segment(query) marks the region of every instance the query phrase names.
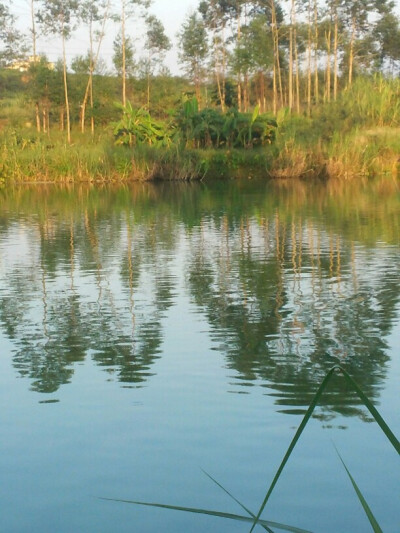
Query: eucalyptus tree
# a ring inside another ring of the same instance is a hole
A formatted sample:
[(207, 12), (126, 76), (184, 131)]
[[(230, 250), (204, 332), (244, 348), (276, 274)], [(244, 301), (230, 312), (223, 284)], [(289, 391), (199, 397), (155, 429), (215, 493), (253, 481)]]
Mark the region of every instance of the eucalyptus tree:
[(240, 39), (236, 41), (235, 46), (233, 50), (231, 62), (232, 72), (239, 77), (243, 72), (244, 76), (243, 90), (240, 91), (242, 102), (238, 102), (240, 110), (244, 106), (244, 111), (247, 112), (250, 104), (250, 91), (249, 76), (253, 76), (256, 96), (260, 110), (264, 111), (266, 107), (266, 99), (265, 76), (273, 70), (274, 58), (273, 41), (273, 37), (270, 25), (270, 20), (263, 14), (256, 14), (247, 24), (242, 27)]
[(347, 0), (341, 4), (341, 9), (344, 22), (347, 28), (348, 36), (347, 64), (348, 82), (348, 86), (351, 86), (353, 79), (354, 64), (356, 52), (356, 42), (367, 32), (369, 25), (369, 16), (376, 4), (374, 0)]
[[(272, 38), (273, 52), (272, 74), (273, 96), (273, 110), (275, 114), (278, 107), (278, 100), (280, 100), (280, 105), (283, 106), (284, 99), (283, 92), (281, 61), (280, 35), (284, 18), (283, 10), (280, 4), (274, 0), (253, 0), (250, 5), (249, 15), (253, 17), (263, 17), (269, 21), (269, 29)], [(268, 44), (265, 48), (265, 54), (256, 53), (258, 59), (265, 56), (264, 61), (269, 61), (270, 52), (269, 43), (269, 35), (263, 37), (268, 39)]]
[(71, 130), (70, 107), (68, 95), (67, 69), (66, 50), (66, 40), (70, 37), (72, 32), (76, 28), (79, 4), (78, 0), (41, 0), (40, 4), (40, 8), (37, 14), (38, 20), (45, 34), (61, 36), (62, 46), (63, 75), (64, 93), (65, 107), (67, 122), (67, 141), (71, 144)]
[[(137, 15), (137, 10), (141, 8), (147, 10), (151, 4), (151, 0), (121, 0), (121, 10), (120, 14), (121, 30), (121, 36), (120, 40), (121, 46), (121, 65), (122, 87), (122, 103), (124, 107), (126, 104), (126, 88), (127, 66), (127, 44), (129, 44), (129, 38), (126, 31), (127, 21)], [(118, 41), (114, 41), (115, 45)]]
[[(245, 112), (247, 112), (250, 98), (249, 91), (249, 82), (248, 84), (249, 75), (253, 70), (254, 56), (254, 52), (253, 48), (254, 42), (249, 28), (246, 25), (241, 31), (240, 39), (237, 39), (231, 56), (230, 62), (232, 73), (236, 75), (237, 81), (238, 107), (239, 111), (241, 111), (243, 106)], [(226, 92), (225, 81), (223, 86), (224, 104), (226, 99)], [(244, 81), (242, 78), (242, 74), (244, 74)]]
[[(327, 0), (327, 14), (329, 25), (328, 35), (326, 36), (327, 52), (327, 86), (326, 90), (328, 102), (331, 98), (331, 79), (333, 74), (333, 99), (336, 100), (338, 95), (339, 63), (339, 51), (340, 31), (343, 26), (340, 15), (340, 11), (342, 6), (342, 0)], [(333, 56), (333, 73), (331, 71), (332, 69), (331, 64)]]
[[(35, 65), (38, 61), (37, 50), (37, 41), (36, 18), (36, 6), (35, 0), (30, 0), (30, 4), (31, 26), (30, 30), (32, 41), (32, 54), (33, 62)], [(42, 131), (41, 130), (41, 126), (39, 105), (38, 102), (35, 102), (36, 127), (38, 132)]]
[[(266, 111), (266, 98), (265, 75), (274, 71), (274, 35), (271, 26), (270, 19), (266, 14), (260, 13), (253, 18), (249, 23), (247, 31), (252, 52), (252, 66), (255, 71), (257, 77), (256, 84), (258, 88), (258, 103), (261, 111)], [(274, 112), (276, 112), (276, 106), (274, 106)], [(276, 97), (274, 93), (274, 102)]]
[[(211, 34), (211, 42), (212, 60), (221, 108), (224, 113), (225, 109), (225, 85), (228, 60), (228, 54), (227, 47), (228, 43), (227, 28), (228, 22), (235, 18), (235, 13), (239, 12), (237, 8), (242, 2), (242, 0), (202, 0), (199, 5), (199, 11), (201, 14), (206, 28)], [(238, 39), (240, 38), (240, 16), (236, 16), (238, 23), (237, 27)], [(240, 95), (240, 86), (238, 86), (239, 92), (239, 101), (241, 100)]]
[(179, 60), (182, 65), (184, 70), (193, 80), (197, 99), (200, 104), (201, 98), (201, 93), (200, 89), (203, 76), (204, 65), (208, 52), (207, 34), (204, 22), (194, 13), (189, 15), (183, 23), (180, 32), (178, 33), (179, 55)]
[(5, 66), (10, 65), (15, 60), (21, 59), (26, 54), (26, 44), (23, 35), (16, 29), (14, 16), (10, 11), (8, 6), (5, 2), (0, 2), (0, 65)]
[[(81, 131), (84, 132), (85, 128), (85, 115), (87, 103), (89, 98), (92, 112), (91, 119), (91, 127), (92, 135), (94, 132), (93, 102), (93, 76), (99, 57), (102, 42), (105, 32), (105, 26), (109, 16), (111, 0), (86, 0), (80, 3), (80, 7), (79, 12), (81, 21), (88, 25), (89, 37), (89, 51), (88, 55), (89, 63), (89, 78), (86, 87), (85, 92), (81, 106)], [(101, 27), (97, 34), (97, 47), (95, 51), (95, 39), (94, 24), (101, 22)]]
[(31, 27), (32, 45), (33, 59), (35, 63), (37, 59), (37, 34), (36, 30), (35, 9), (35, 0), (30, 0), (31, 22)]
[(150, 84), (154, 69), (157, 63), (161, 67), (165, 57), (165, 53), (170, 50), (172, 45), (170, 40), (166, 34), (165, 29), (161, 21), (155, 15), (151, 15), (146, 18), (146, 27), (147, 25), (145, 47), (147, 51), (146, 67), (147, 79), (147, 105), (150, 109)]
[(128, 35), (125, 39), (124, 50), (124, 59), (123, 61), (122, 46), (122, 40), (121, 35), (117, 35), (113, 43), (113, 54), (112, 59), (115, 70), (118, 76), (122, 78), (123, 76), (123, 69), (125, 78), (132, 77), (137, 67), (135, 60), (135, 50), (133, 45), (132, 40)]
[(373, 31), (373, 35), (377, 43), (378, 51), (377, 59), (378, 67), (382, 70), (389, 67), (389, 72), (394, 76), (396, 64), (398, 67), (400, 60), (400, 26), (398, 18), (393, 12), (382, 13), (381, 17), (377, 22)]
[(27, 87), (27, 92), (29, 97), (35, 105), (36, 123), (36, 128), (38, 132), (50, 133), (50, 112), (52, 105), (62, 107), (64, 98), (63, 91), (63, 83), (62, 64), (61, 70), (49, 68), (48, 59), (44, 56), (38, 56), (36, 62), (31, 63), (29, 69), (29, 83)]
[(295, 104), (297, 112), (300, 112), (300, 81), (299, 76), (300, 72), (299, 59), (298, 41), (297, 18), (298, 1), (297, 3), (296, 0), (291, 0), (290, 21), (290, 39), (289, 76), (289, 85), (292, 84), (292, 89), (289, 88), (289, 106), (292, 110)]

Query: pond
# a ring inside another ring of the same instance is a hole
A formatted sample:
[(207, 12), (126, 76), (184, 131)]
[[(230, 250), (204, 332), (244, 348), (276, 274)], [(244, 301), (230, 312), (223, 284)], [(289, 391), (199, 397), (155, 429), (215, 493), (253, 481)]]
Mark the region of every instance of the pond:
[[(236, 181), (186, 184), (140, 184), (129, 186), (27, 186), (0, 190), (0, 389), (1, 393), (0, 488), (1, 531), (9, 532), (219, 532), (249, 531), (251, 524), (213, 517), (107, 501), (100, 498), (147, 501), (241, 514), (245, 513), (207, 474), (213, 477), (256, 514), (269, 485), (321, 381), (334, 364), (339, 363), (354, 377), (398, 437), (400, 424), (400, 185), (387, 179), (364, 184)], [(371, 528), (335, 449), (340, 453), (385, 533), (398, 531), (400, 516), (398, 503), (400, 471), (398, 455), (353, 390), (339, 374), (330, 383), (287, 464), (262, 517), (317, 532), (367, 532)]]

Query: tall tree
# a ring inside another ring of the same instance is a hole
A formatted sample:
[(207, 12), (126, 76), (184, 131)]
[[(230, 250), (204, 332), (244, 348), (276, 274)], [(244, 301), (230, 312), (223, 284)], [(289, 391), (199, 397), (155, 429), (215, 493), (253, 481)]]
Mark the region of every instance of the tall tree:
[(200, 104), (201, 101), (201, 93), (200, 89), (203, 75), (204, 64), (208, 54), (207, 34), (205, 26), (202, 20), (198, 17), (196, 13), (193, 13), (185, 20), (178, 35), (179, 47), (179, 59), (185, 71), (193, 80), (195, 87), (196, 96)]
[(399, 64), (400, 60), (400, 27), (398, 17), (392, 12), (383, 13), (377, 22), (373, 31), (373, 35), (377, 43), (378, 53), (377, 57), (378, 67), (382, 70), (388, 68), (391, 75), (395, 75), (395, 66)]
[(147, 52), (147, 105), (150, 109), (150, 91), (151, 79), (154, 69), (157, 64), (161, 67), (164, 60), (165, 54), (171, 47), (171, 41), (165, 33), (164, 27), (161, 21), (153, 15), (151, 15), (146, 18), (146, 24), (147, 28), (146, 33), (146, 41), (145, 45)]
[(32, 47), (33, 61), (36, 62), (37, 60), (37, 35), (36, 30), (35, 9), (35, 0), (31, 0), (30, 6), (31, 10), (31, 29), (32, 43)]
[(61, 63), (61, 69), (52, 69), (49, 64), (48, 59), (44, 56), (38, 56), (37, 61), (30, 64), (29, 72), (30, 80), (27, 87), (29, 96), (35, 104), (36, 118), (36, 126), (38, 132), (42, 131), (49, 134), (50, 130), (50, 115), (51, 107), (54, 106), (64, 110), (63, 79), (63, 69)]
[[(93, 74), (97, 64), (99, 57), (102, 42), (105, 32), (105, 26), (108, 19), (110, 6), (111, 1), (95, 0), (86, 0), (80, 4), (80, 17), (83, 22), (87, 24), (89, 32), (89, 77), (86, 88), (81, 107), (81, 131), (84, 132), (85, 128), (85, 115), (88, 98), (90, 101), (90, 107), (92, 111), (91, 118), (91, 130), (94, 135), (93, 101)], [(95, 51), (95, 42), (94, 25), (102, 20), (100, 31), (97, 33), (97, 48)]]
[[(202, 0), (199, 5), (199, 12), (201, 13), (205, 26), (211, 32), (211, 41), (212, 59), (220, 104), (223, 112), (225, 109), (225, 86), (227, 65), (228, 61), (227, 44), (228, 40), (227, 33), (227, 27), (228, 21), (237, 20), (237, 39), (240, 40), (241, 30), (241, 22), (240, 17), (242, 0)], [(239, 101), (241, 95), (239, 91)]]
[(368, 27), (369, 15), (372, 11), (374, 6), (374, 0), (347, 0), (341, 4), (344, 21), (347, 27), (348, 37), (347, 65), (348, 75), (348, 86), (352, 86), (356, 49), (356, 45), (357, 39), (360, 39)]
[(70, 145), (71, 142), (71, 130), (70, 107), (68, 95), (67, 69), (66, 50), (66, 41), (71, 35), (77, 21), (76, 19), (79, 5), (77, 0), (42, 0), (40, 9), (37, 16), (45, 34), (57, 35), (61, 37), (62, 44), (63, 77), (64, 87), (65, 107), (67, 122), (67, 140)]
[(26, 44), (23, 35), (16, 29), (15, 22), (15, 18), (11, 13), (7, 4), (3, 2), (0, 2), (0, 66), (9, 66), (13, 61), (21, 59), (26, 55)]
[(137, 13), (137, 9), (141, 8), (145, 10), (150, 6), (152, 0), (121, 0), (121, 14), (120, 12), (121, 30), (120, 38), (121, 46), (121, 62), (122, 90), (122, 103), (124, 107), (126, 104), (126, 89), (127, 67), (127, 44), (129, 40), (126, 29), (127, 29), (127, 21), (133, 18)]
[(124, 76), (127, 78), (133, 76), (137, 66), (135, 60), (135, 50), (131, 39), (128, 35), (125, 39), (124, 50), (124, 60), (123, 62), (122, 45), (122, 40), (121, 35), (117, 35), (113, 43), (113, 55), (112, 59), (115, 70), (118, 76), (122, 78), (124, 71)]

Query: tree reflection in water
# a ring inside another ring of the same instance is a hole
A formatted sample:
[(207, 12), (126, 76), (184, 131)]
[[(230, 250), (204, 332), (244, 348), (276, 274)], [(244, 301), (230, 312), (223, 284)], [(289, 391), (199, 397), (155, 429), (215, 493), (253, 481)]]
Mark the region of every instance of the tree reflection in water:
[[(140, 386), (151, 376), (154, 361), (161, 356), (166, 313), (174, 307), (182, 277), (194, 305), (208, 318), (214, 345), (227, 359), (233, 390), (241, 392), (258, 381), (283, 412), (300, 412), (309, 404), (316, 386), (334, 362), (340, 361), (357, 380), (370, 398), (376, 398), (385, 378), (388, 359), (385, 341), (397, 316), (399, 297), (399, 200), (388, 190), (384, 203), (377, 202), (377, 189), (364, 188), (356, 193), (341, 186), (292, 184), (288, 186), (245, 182), (205, 185), (143, 185), (121, 188), (16, 189), (1, 197), (0, 242), (5, 253), (1, 269), (0, 312), (1, 328), (15, 345), (14, 365), (20, 374), (29, 378), (35, 391), (51, 393), (72, 379), (75, 365), (89, 356), (126, 386)], [(356, 397), (339, 377), (324, 397), (320, 416), (329, 419), (337, 411), (347, 415), (363, 415)], [(177, 271), (176, 256), (181, 262)]]

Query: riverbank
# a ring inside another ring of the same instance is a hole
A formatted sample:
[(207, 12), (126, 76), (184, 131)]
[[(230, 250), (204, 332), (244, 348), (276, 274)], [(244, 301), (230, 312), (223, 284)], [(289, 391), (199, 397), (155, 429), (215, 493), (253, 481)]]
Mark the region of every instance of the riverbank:
[(344, 136), (335, 133), (330, 140), (299, 142), (296, 137), (280, 133), (274, 145), (251, 150), (241, 149), (197, 150), (193, 149), (157, 148), (149, 146), (137, 146), (133, 148), (114, 146), (110, 135), (102, 134), (93, 139), (89, 136), (76, 135), (73, 145), (66, 144), (60, 133), (49, 138), (27, 132), (2, 134), (1, 141), (0, 181), (2, 185), (13, 182), (116, 182), (159, 180), (184, 180), (242, 178), (271, 178), (280, 179), (303, 178), (329, 178), (352, 179), (385, 174), (395, 178), (399, 176), (400, 164), (400, 128), (378, 127), (374, 128), (357, 129)]
[[(240, 178), (308, 179), (313, 178), (327, 179), (337, 178), (346, 180), (381, 175), (397, 178), (400, 170), (400, 107), (399, 100), (400, 84), (395, 80), (382, 82), (381, 77), (369, 81), (359, 80), (350, 90), (343, 93), (338, 101), (316, 105), (309, 113), (293, 114), (282, 108), (275, 119), (259, 115), (232, 115), (233, 119), (243, 121), (239, 126), (232, 127), (230, 114), (224, 117), (213, 110), (183, 110), (184, 114), (173, 123), (153, 122), (163, 130), (163, 142), (159, 143), (160, 135), (152, 140), (122, 144), (116, 135), (115, 125), (98, 129), (93, 136), (89, 133), (72, 132), (72, 143), (68, 145), (64, 132), (54, 129), (49, 133), (37, 133), (31, 128), (4, 127), (0, 134), (0, 182), (3, 186), (11, 182), (116, 182), (160, 180), (186, 180)], [(150, 130), (153, 123), (149, 114), (130, 109), (130, 115), (140, 119)], [(122, 120), (118, 131), (136, 138), (136, 131), (129, 132)], [(229, 123), (231, 137), (227, 137), (225, 129)], [(261, 143), (255, 137), (258, 131), (262, 132)], [(211, 137), (219, 127), (218, 140)]]

